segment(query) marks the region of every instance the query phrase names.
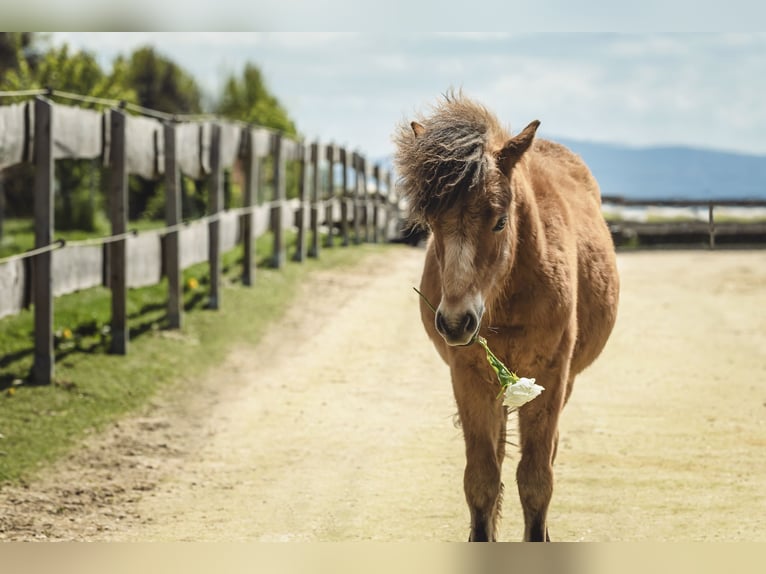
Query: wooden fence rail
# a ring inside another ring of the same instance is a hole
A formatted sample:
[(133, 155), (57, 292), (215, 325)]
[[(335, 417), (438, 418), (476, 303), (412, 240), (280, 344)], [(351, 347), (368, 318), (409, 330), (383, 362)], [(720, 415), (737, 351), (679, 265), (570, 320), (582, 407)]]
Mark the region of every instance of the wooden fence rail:
[[(101, 284), (111, 289), (111, 353), (128, 353), (127, 296), (128, 288), (156, 284), (165, 276), (168, 280), (167, 313), (169, 329), (183, 326), (182, 269), (206, 260), (210, 268), (209, 307), (218, 310), (223, 304), (221, 286), (221, 254), (243, 243), (242, 283), (249, 287), (256, 279), (253, 240), (267, 232), (273, 235), (272, 265), (281, 268), (287, 259), (286, 229), (297, 230), (297, 245), (292, 260), (303, 261), (306, 256), (319, 257), (322, 232), (328, 237), (325, 247), (332, 247), (332, 238), (339, 232), (343, 245), (391, 239), (399, 221), (398, 202), (390, 174), (378, 166), (370, 167), (363, 155), (332, 145), (294, 140), (269, 129), (213, 118), (180, 122), (176, 116), (134, 116), (121, 105), (101, 113), (55, 103), (41, 95), (22, 105), (0, 106), (0, 129), (17, 130), (0, 134), (0, 170), (19, 163), (33, 163), (35, 171), (34, 201), (35, 251), (0, 260), (0, 317), (14, 314), (31, 304), (34, 309), (34, 363), (31, 375), (37, 384), (49, 384), (54, 378), (53, 330), (54, 297)], [(104, 238), (66, 243), (54, 241), (54, 160), (65, 158), (84, 159), (100, 155), (110, 170), (106, 189), (112, 235)], [(165, 182), (165, 228), (137, 233), (128, 232), (128, 177), (133, 174)], [(181, 222), (181, 175), (208, 182), (208, 215), (191, 222)], [(244, 174), (243, 207), (224, 211), (223, 173), (238, 163)], [(297, 199), (286, 199), (286, 162), (298, 163), (300, 173)], [(273, 195), (266, 200), (262, 166), (267, 157), (273, 167)], [(335, 166), (342, 166), (342, 181), (336, 181)], [(377, 185), (369, 189), (368, 171), (373, 174)]]
[(715, 219), (715, 208), (725, 207), (766, 208), (766, 200), (746, 199), (682, 200), (652, 199), (634, 200), (616, 196), (602, 196), (602, 205), (648, 208), (655, 207), (706, 208), (708, 213), (707, 222), (698, 221), (680, 222), (674, 221), (662, 223), (624, 222), (611, 225), (613, 237), (617, 245), (628, 237), (642, 236), (650, 242), (667, 242), (670, 238), (695, 237), (707, 234), (709, 249), (716, 248), (716, 236), (722, 233), (745, 240), (749, 239), (760, 244), (766, 236), (766, 226), (763, 222), (749, 223), (717, 223)]

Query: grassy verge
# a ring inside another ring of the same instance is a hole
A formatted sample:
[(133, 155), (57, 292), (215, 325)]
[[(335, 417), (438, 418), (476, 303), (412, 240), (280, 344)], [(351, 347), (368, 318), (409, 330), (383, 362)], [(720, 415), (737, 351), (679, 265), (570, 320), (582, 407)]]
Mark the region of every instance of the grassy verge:
[[(220, 362), (233, 344), (256, 344), (271, 323), (280, 317), (294, 297), (301, 282), (314, 270), (350, 266), (368, 254), (386, 247), (364, 245), (353, 248), (322, 250), (320, 259), (297, 264), (290, 262), (280, 272), (259, 265), (254, 286), (246, 287), (239, 282), (241, 250), (237, 248), (224, 256), (224, 285), (221, 311), (205, 310), (207, 287), (207, 264), (195, 265), (184, 272), (185, 323), (179, 332), (164, 329), (167, 284), (131, 290), (129, 296), (129, 323), (131, 339), (127, 357), (107, 354), (110, 299), (108, 290), (97, 288), (57, 298), (55, 302), (56, 360), (55, 384), (35, 387), (24, 382), (33, 360), (31, 310), (0, 320), (0, 482), (22, 482), (43, 465), (63, 455), (88, 432), (96, 430), (143, 405), (159, 390), (196, 376)], [(271, 248), (271, 238), (267, 235), (256, 243), (260, 263), (266, 260)]]

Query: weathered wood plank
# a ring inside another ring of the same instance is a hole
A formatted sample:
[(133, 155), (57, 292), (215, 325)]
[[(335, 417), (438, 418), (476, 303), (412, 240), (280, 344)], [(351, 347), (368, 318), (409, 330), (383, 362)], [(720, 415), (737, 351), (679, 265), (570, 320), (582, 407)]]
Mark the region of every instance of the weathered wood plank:
[(54, 112), (56, 116), (55, 129), (53, 135), (53, 149), (54, 159), (72, 158), (79, 159), (85, 159), (101, 157), (104, 143), (102, 126), (103, 113), (92, 110), (72, 106), (54, 105)]
[(257, 238), (260, 237), (271, 230), (272, 213), (272, 209), (270, 205), (262, 205), (255, 209), (254, 214), (253, 238)]
[[(164, 124), (165, 164), (165, 222), (167, 226), (177, 225), (181, 220), (181, 190), (180, 171), (177, 160), (177, 137), (176, 126), (171, 123)], [(168, 278), (168, 301), (167, 305), (168, 323), (169, 328), (178, 328), (182, 327), (183, 307), (183, 291), (180, 256), (180, 232), (176, 230), (168, 233), (165, 237), (165, 272)]]
[[(221, 220), (214, 220), (209, 222), (209, 255), (210, 279), (209, 308), (216, 310), (221, 307)], [(219, 124), (213, 124), (210, 153), (209, 203), (211, 215), (219, 214), (223, 207), (223, 188), (220, 150), (221, 130)]]
[(629, 206), (644, 207), (654, 206), (663, 207), (706, 207), (712, 204), (719, 207), (766, 207), (766, 200), (748, 199), (737, 200), (725, 199), (699, 200), (686, 200), (648, 199), (629, 199), (619, 196), (602, 195), (602, 204), (609, 204)]
[(351, 193), (349, 189), (349, 155), (345, 149), (339, 149), (339, 160), (342, 165), (342, 175), (341, 184), (342, 188), (341, 195), (341, 225), (342, 245), (347, 247), (350, 243), (349, 227), (349, 212), (354, 210), (349, 210), (349, 196)]
[(252, 138), (253, 143), (253, 147), (256, 153), (256, 158), (261, 158), (268, 157), (271, 153), (273, 143), (274, 131), (264, 128), (255, 128), (250, 130), (250, 138)]
[(128, 287), (133, 288), (154, 285), (160, 283), (162, 268), (162, 241), (159, 233), (148, 231), (135, 236), (129, 236), (126, 241), (126, 252), (127, 260), (126, 279)]
[(314, 142), (311, 146), (312, 184), (310, 196), (311, 208), (310, 224), (311, 228), (311, 234), (308, 252), (308, 256), (314, 258), (318, 258), (320, 254), (319, 208), (318, 203), (322, 197), (321, 184), (321, 167), (322, 147), (319, 142)]
[[(112, 109), (110, 113), (111, 131), (111, 163), (109, 187), (108, 191), (109, 195), (111, 230), (113, 235), (126, 233), (127, 219), (128, 177), (126, 141), (126, 116), (124, 112)], [(112, 294), (111, 303), (111, 342), (110, 351), (115, 354), (127, 354), (129, 334), (127, 320), (127, 242), (123, 239), (110, 244), (109, 253), (109, 285)]]
[(307, 203), (310, 184), (310, 171), (311, 153), (310, 146), (304, 143), (301, 144), (301, 151), (299, 169), (300, 173), (299, 178), (299, 204), (296, 217), (297, 223), (297, 236), (296, 249), (293, 258), (294, 261), (300, 262), (305, 260), (307, 250), (306, 245), (309, 209)]
[(380, 240), (380, 221), (382, 218), (380, 214), (381, 199), (382, 195), (381, 174), (381, 169), (379, 165), (375, 165), (373, 168), (373, 177), (375, 181), (375, 189), (373, 199), (373, 213), (372, 220), (373, 230), (372, 241), (377, 244)]
[[(44, 98), (37, 96), (34, 107), (35, 123), (34, 130), (35, 152), (35, 181), (34, 186), (35, 248), (45, 247), (52, 242), (54, 225), (54, 170), (53, 141), (54, 119), (51, 102)], [(33, 288), (35, 350), (32, 377), (36, 384), (49, 384), (53, 381), (54, 367), (53, 344), (53, 304), (52, 251), (36, 255), (33, 264), (34, 271)]]
[(18, 259), (0, 264), (0, 318), (5, 316), (14, 315), (21, 311), (24, 305), (24, 298), (26, 287), (25, 283), (27, 279), (25, 272), (24, 260)]
[(220, 139), (220, 164), (222, 169), (231, 168), (240, 156), (243, 148), (243, 143), (244, 131), (241, 125), (231, 122), (219, 122), (221, 132)]
[[(243, 193), (243, 205), (246, 209), (255, 205), (260, 178), (259, 145), (263, 145), (253, 129), (247, 129), (246, 134), (246, 147), (244, 164), (245, 182)], [(255, 280), (256, 270), (254, 258), (253, 237), (254, 214), (250, 212), (242, 215), (243, 264), (242, 279), (244, 285), (251, 286)]]
[(354, 243), (359, 245), (362, 241), (362, 218), (364, 210), (362, 203), (363, 194), (362, 189), (364, 178), (364, 171), (363, 158), (358, 154), (355, 151), (352, 158), (352, 163), (355, 176), (355, 184), (353, 187), (353, 193), (352, 197), (354, 209), (353, 210), (354, 215), (353, 218)]
[(104, 251), (101, 245), (73, 245), (54, 251), (52, 256), (53, 284), (53, 293), (54, 297), (101, 285), (103, 280)]
[(208, 260), (209, 229), (207, 224), (203, 222), (192, 222), (188, 226), (181, 229), (179, 241), (181, 246), (180, 255), (180, 265), (183, 270), (190, 266)]
[(364, 233), (364, 242), (371, 242), (371, 237), (372, 208), (371, 195), (368, 189), (368, 185), (370, 178), (370, 166), (366, 158), (361, 155), (361, 169), (362, 179), (361, 186), (362, 202)]
[(279, 133), (275, 133), (273, 143), (274, 194), (273, 198), (272, 215), (272, 230), (274, 238), (272, 260), (272, 267), (279, 269), (284, 265), (286, 257), (286, 250), (282, 223), (283, 211), (282, 201), (285, 199), (286, 192), (285, 173), (285, 159), (283, 145), (283, 136)]
[(177, 135), (176, 155), (179, 168), (183, 174), (197, 180), (204, 178), (211, 171), (210, 164), (210, 156), (212, 128), (210, 123), (195, 123), (181, 123), (176, 127)]
[(163, 173), (165, 168), (164, 161), (164, 131), (163, 126), (158, 120), (146, 117), (125, 115), (125, 156), (126, 170), (128, 174), (136, 174), (148, 179), (155, 179)]
[(220, 247), (222, 253), (228, 252), (236, 246), (238, 242), (241, 228), (240, 223), (240, 218), (237, 212), (223, 212), (220, 221)]
[(334, 242), (335, 228), (333, 218), (333, 209), (332, 202), (335, 192), (335, 167), (336, 159), (339, 154), (338, 149), (335, 145), (328, 145), (326, 148), (326, 157), (328, 164), (327, 169), (328, 177), (327, 188), (323, 198), (326, 202), (325, 207), (324, 219), (327, 227), (327, 235), (325, 241), (324, 246), (329, 248), (333, 247)]
[(0, 106), (0, 170), (15, 165), (24, 161), (25, 155), (25, 141), (27, 140), (26, 127), (27, 104), (10, 104), (12, 105)]
[(399, 235), (399, 220), (398, 199), (396, 191), (393, 185), (391, 172), (389, 170), (385, 175), (387, 190), (385, 201), (386, 208), (385, 237), (385, 241), (390, 241)]

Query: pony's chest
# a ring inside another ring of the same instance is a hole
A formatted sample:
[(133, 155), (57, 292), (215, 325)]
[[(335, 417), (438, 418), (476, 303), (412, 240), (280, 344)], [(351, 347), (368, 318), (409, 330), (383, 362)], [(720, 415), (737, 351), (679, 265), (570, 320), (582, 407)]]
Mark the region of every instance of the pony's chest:
[(540, 282), (527, 284), (517, 289), (496, 303), (493, 307), (491, 329), (496, 329), (511, 337), (555, 335), (568, 325), (575, 311), (573, 290), (568, 286), (557, 283)]

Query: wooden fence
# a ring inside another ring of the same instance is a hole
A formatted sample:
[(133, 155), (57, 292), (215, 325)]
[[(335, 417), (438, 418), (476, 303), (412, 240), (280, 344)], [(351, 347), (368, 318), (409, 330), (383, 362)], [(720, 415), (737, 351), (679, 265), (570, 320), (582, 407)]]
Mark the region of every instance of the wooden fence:
[(616, 196), (602, 196), (602, 204), (625, 207), (649, 208), (653, 207), (702, 208), (707, 210), (707, 221), (691, 220), (646, 222), (624, 221), (610, 223), (610, 228), (615, 244), (619, 246), (637, 238), (643, 245), (658, 245), (698, 243), (705, 240), (710, 249), (714, 249), (718, 243), (733, 244), (766, 244), (766, 221), (745, 222), (741, 221), (715, 221), (715, 208), (735, 207), (740, 208), (766, 208), (766, 200), (664, 200), (658, 199), (632, 200)]
[[(170, 328), (182, 327), (182, 269), (207, 259), (210, 272), (209, 305), (214, 310), (222, 306), (221, 254), (242, 242), (244, 250), (242, 281), (251, 286), (255, 278), (253, 240), (267, 232), (273, 233), (272, 265), (278, 268), (288, 259), (284, 230), (297, 230), (297, 246), (291, 258), (319, 257), (320, 249), (331, 247), (335, 236), (341, 236), (343, 245), (388, 239), (397, 232), (398, 204), (389, 173), (369, 163), (363, 155), (332, 145), (297, 141), (265, 128), (215, 119), (178, 121), (177, 117), (131, 115), (121, 106), (102, 112), (57, 104), (40, 95), (29, 102), (0, 107), (0, 169), (22, 162), (33, 163), (35, 172), (34, 195), (35, 250), (0, 260), (0, 317), (11, 315), (32, 304), (34, 309), (34, 359), (32, 378), (38, 384), (51, 383), (54, 374), (53, 331), (54, 297), (103, 284), (111, 290), (111, 353), (124, 354), (128, 352), (127, 293), (129, 288), (157, 284), (164, 275), (168, 280), (167, 316)], [(54, 241), (54, 161), (65, 158), (101, 158), (110, 169), (107, 190), (111, 236), (75, 242)], [(150, 179), (165, 179), (165, 228), (138, 233), (127, 231), (128, 176), (135, 173)], [(181, 222), (181, 176), (208, 180), (208, 215), (191, 222)], [(244, 171), (243, 208), (223, 210), (223, 172), (239, 160)], [(299, 166), (299, 198), (286, 200), (286, 167), (289, 161)], [(264, 165), (273, 168), (272, 198), (265, 198)]]

